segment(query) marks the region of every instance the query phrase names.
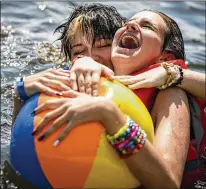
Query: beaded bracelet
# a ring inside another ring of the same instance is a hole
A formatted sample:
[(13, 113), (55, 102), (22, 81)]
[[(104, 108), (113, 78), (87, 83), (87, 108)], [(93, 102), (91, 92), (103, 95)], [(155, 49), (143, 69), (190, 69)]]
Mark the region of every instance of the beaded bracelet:
[(112, 136), (108, 135), (107, 134), (107, 138), (111, 145), (116, 149), (119, 154), (121, 158), (126, 158), (136, 153), (144, 146), (146, 139), (146, 135), (144, 131), (130, 118), (128, 116), (127, 119), (126, 123), (123, 127), (119, 129), (117, 133)]
[(156, 87), (161, 90), (165, 89), (169, 87), (176, 86), (180, 84), (181, 84), (181, 83), (183, 79), (183, 72), (181, 67), (172, 63), (162, 63), (161, 65), (166, 71), (167, 76), (166, 77), (165, 83), (163, 85)]

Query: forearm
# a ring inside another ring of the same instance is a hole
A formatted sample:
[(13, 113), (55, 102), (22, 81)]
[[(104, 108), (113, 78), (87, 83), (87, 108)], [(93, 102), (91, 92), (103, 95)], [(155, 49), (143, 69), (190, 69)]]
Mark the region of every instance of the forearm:
[(163, 188), (168, 189), (176, 189), (178, 188), (178, 184), (177, 184), (174, 176), (172, 171), (168, 165), (166, 161), (162, 156), (160, 152), (147, 140), (143, 148), (137, 153), (127, 159), (125, 159), (125, 161), (133, 175), (137, 178), (144, 187), (148, 189), (159, 189)]
[[(171, 170), (167, 163), (159, 151), (147, 140), (143, 148), (137, 153), (131, 156), (127, 159), (125, 159), (125, 161), (131, 171), (136, 178), (148, 189), (165, 188), (165, 189), (170, 188), (175, 189), (173, 188), (178, 188), (175, 179)], [(114, 134), (125, 124), (126, 120), (126, 116), (119, 111), (117, 107), (111, 109), (110, 114), (109, 119), (106, 119), (106, 114), (105, 116), (105, 120), (106, 120), (103, 124), (107, 124), (106, 128), (108, 133), (108, 134), (112, 135)], [(107, 104), (106, 108), (110, 107)], [(105, 104), (104, 102), (104, 106), (105, 108)]]
[(205, 74), (200, 73), (189, 70), (184, 69), (183, 71), (184, 75), (183, 80), (181, 85), (179, 85), (177, 86), (196, 96), (205, 100), (206, 100), (206, 81)]

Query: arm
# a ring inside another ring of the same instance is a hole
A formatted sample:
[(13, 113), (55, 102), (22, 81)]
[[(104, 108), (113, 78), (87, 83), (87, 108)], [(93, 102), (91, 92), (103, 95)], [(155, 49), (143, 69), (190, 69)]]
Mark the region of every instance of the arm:
[[(118, 80), (129, 87), (129, 88), (133, 90), (141, 88), (145, 88), (156, 87), (163, 85), (165, 83), (165, 79), (167, 76), (167, 74), (164, 68), (160, 66), (151, 70), (147, 71), (136, 76), (117, 76), (113, 77), (113, 78)], [(205, 74), (185, 69), (183, 69), (183, 77), (182, 84), (177, 86), (196, 96), (205, 100), (206, 100), (206, 78)], [(175, 69), (173, 73), (175, 76)]]
[[(190, 124), (189, 116), (189, 112), (187, 98), (185, 94), (182, 90), (176, 88), (172, 88), (160, 92), (156, 100), (152, 114), (154, 119), (155, 126), (155, 142), (153, 146), (148, 140), (144, 147), (140, 151), (140, 152), (132, 156), (125, 160), (127, 164), (131, 171), (146, 188), (156, 189), (165, 188), (179, 188), (181, 183), (182, 176), (187, 155), (187, 151), (189, 142), (189, 122)], [(110, 126), (113, 124), (109, 122)], [(108, 126), (108, 131), (110, 132), (109, 127)]]
[(206, 100), (206, 75), (202, 73), (197, 72), (189, 70), (184, 70), (183, 69), (184, 77), (181, 85), (178, 85), (178, 87), (179, 87), (194, 95), (195, 96), (199, 97), (205, 100)]
[[(169, 189), (175, 189), (180, 187), (184, 165), (186, 158), (189, 141), (189, 113), (187, 99), (185, 93), (180, 89), (176, 88), (172, 88), (160, 92), (158, 96), (154, 107), (153, 116), (156, 127), (155, 140), (155, 144), (153, 145), (147, 140), (145, 145), (139, 152), (125, 160), (126, 163), (133, 174), (147, 189), (158, 189), (162, 188)], [(83, 96), (72, 100), (66, 99), (61, 99), (55, 102), (46, 102), (36, 109), (36, 113), (40, 112), (47, 109), (53, 109), (55, 110), (44, 117), (34, 133), (41, 131), (42, 129), (48, 122), (57, 117), (57, 112), (62, 112), (60, 118), (57, 118), (49, 129), (39, 137), (39, 141), (47, 137), (64, 123), (69, 121), (69, 124), (64, 129), (54, 144), (54, 146), (58, 145), (60, 141), (62, 141), (71, 129), (78, 124), (92, 120), (100, 120), (109, 134), (112, 135), (118, 131), (126, 122), (126, 117), (113, 102), (103, 97), (93, 97)], [(163, 97), (165, 101), (161, 101)]]
[[(42, 92), (48, 95), (52, 95), (52, 96), (60, 94), (59, 91), (67, 91), (70, 89), (69, 84), (69, 71), (65, 70), (61, 70), (50, 69), (25, 77), (24, 82), (24, 89), (27, 96), (29, 97), (39, 92)], [(13, 125), (17, 115), (19, 111), (24, 103), (17, 98), (18, 94), (18, 92), (16, 87), (16, 85), (14, 89), (13, 102), (12, 125)]]

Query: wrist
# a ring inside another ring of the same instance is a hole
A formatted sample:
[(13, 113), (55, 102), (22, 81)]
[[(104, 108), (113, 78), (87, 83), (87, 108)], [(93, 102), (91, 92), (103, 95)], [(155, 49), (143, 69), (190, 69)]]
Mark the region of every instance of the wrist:
[(16, 81), (16, 84), (14, 88), (14, 94), (13, 92), (14, 96), (17, 96), (15, 97), (19, 98), (23, 101), (25, 101), (30, 97), (26, 94), (24, 86), (24, 79), (22, 76), (20, 79), (19, 77)]
[(165, 69), (166, 73), (165, 83), (164, 84), (157, 87), (157, 88), (161, 90), (164, 89), (168, 88), (169, 87), (176, 86), (180, 84), (181, 84), (181, 83), (183, 79), (183, 72), (181, 67), (172, 63), (163, 63), (162, 62), (161, 67)]
[(125, 125), (127, 118), (118, 108), (113, 102), (108, 99), (107, 99), (104, 97), (103, 96), (99, 107), (100, 113), (100, 118), (102, 123), (103, 123), (108, 134), (112, 135), (116, 133), (123, 125)]

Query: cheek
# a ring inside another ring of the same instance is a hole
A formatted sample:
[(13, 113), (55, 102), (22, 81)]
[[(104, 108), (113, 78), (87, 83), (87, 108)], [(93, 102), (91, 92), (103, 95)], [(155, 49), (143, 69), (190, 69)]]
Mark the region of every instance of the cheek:
[(143, 37), (143, 48), (144, 46), (147, 50), (147, 52), (149, 51), (156, 52), (160, 52), (162, 44), (162, 42), (161, 38), (153, 33), (146, 33)]
[(107, 47), (109, 48), (105, 48), (101, 53), (103, 59), (107, 60), (111, 60), (111, 47)]
[(111, 47), (109, 47), (107, 48), (102, 50), (101, 53), (100, 58), (100, 62), (104, 65), (110, 68), (111, 69), (113, 69), (113, 66), (111, 60)]

